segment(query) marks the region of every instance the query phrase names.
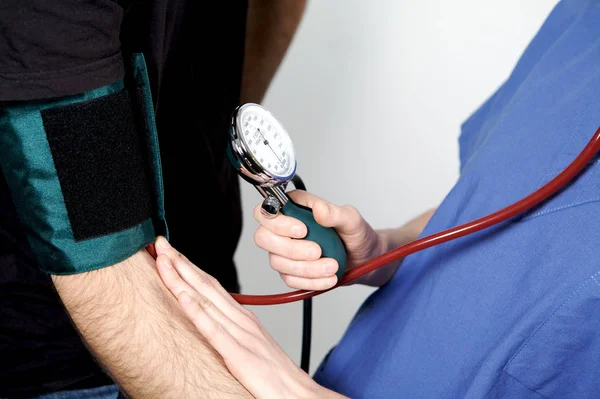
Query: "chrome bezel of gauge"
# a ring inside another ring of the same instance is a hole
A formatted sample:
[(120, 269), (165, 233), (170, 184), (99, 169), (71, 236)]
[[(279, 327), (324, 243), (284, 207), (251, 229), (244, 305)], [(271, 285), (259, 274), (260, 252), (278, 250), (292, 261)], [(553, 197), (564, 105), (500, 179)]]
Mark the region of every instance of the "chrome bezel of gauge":
[(291, 173), (286, 176), (276, 176), (268, 172), (265, 168), (261, 166), (259, 162), (248, 149), (240, 133), (242, 130), (240, 116), (244, 107), (249, 106), (258, 106), (262, 108), (259, 104), (247, 103), (236, 108), (233, 113), (230, 128), (230, 146), (232, 154), (238, 161), (238, 170), (241, 176), (246, 180), (255, 185), (262, 186), (278, 185), (289, 182), (295, 174), (297, 166), (296, 160), (294, 158), (294, 165)]

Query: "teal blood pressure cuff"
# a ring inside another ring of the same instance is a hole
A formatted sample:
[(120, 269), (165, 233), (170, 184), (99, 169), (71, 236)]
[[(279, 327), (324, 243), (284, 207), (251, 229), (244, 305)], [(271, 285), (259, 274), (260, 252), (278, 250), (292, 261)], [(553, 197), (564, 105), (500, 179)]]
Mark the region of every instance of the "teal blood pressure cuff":
[(0, 103), (0, 165), (31, 247), (43, 271), (50, 274), (69, 274), (85, 272), (115, 264), (127, 258), (154, 241), (157, 235), (169, 236), (164, 214), (161, 165), (153, 106), (145, 62), (142, 54), (135, 54), (123, 79), (104, 87), (67, 97), (25, 102)]

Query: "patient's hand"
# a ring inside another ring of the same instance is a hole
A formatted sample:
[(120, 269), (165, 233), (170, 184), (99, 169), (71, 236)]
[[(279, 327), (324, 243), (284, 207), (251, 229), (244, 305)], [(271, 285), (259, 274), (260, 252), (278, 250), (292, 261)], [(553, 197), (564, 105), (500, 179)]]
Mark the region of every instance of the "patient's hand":
[(214, 278), (200, 270), (170, 245), (165, 249), (157, 246), (157, 265), (160, 276), (164, 284), (177, 299), (183, 311), (209, 343), (219, 352), (231, 374), (257, 398), (344, 398), (339, 395), (320, 386), (291, 360), (277, 343), (264, 328), (254, 314), (237, 303)]
[[(321, 258), (321, 249), (317, 243), (306, 240), (297, 240), (307, 235), (306, 226), (299, 220), (280, 214), (272, 219), (265, 218), (260, 211), (260, 204), (254, 209), (254, 217), (260, 224), (254, 235), (256, 245), (269, 252), (271, 267), (278, 272), (286, 284), (291, 288), (311, 290), (323, 290), (333, 287), (337, 282), (336, 272), (338, 268), (337, 261), (331, 258)], [(335, 228), (345, 245), (348, 258), (347, 270), (391, 249), (388, 235), (383, 232), (374, 230), (355, 207), (347, 205), (341, 206), (335, 205), (305, 191), (296, 190), (288, 193), (296, 203), (312, 208), (315, 220), (322, 226)], [(400, 263), (399, 261), (373, 272), (385, 277), (374, 279), (367, 275), (354, 282), (378, 286), (388, 280)]]

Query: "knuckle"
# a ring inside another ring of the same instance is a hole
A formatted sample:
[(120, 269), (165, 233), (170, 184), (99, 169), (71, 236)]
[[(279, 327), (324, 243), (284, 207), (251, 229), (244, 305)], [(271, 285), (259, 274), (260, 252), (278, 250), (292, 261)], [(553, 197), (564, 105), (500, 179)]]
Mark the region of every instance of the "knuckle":
[(284, 218), (279, 217), (275, 217), (272, 221), (273, 222), (272, 227), (274, 231), (277, 235), (284, 236), (289, 236), (290, 224), (286, 222)]
[(187, 258), (180, 252), (178, 252), (177, 257), (180, 261), (185, 262), (187, 261)]
[(285, 275), (281, 274), (282, 278), (285, 284), (289, 287), (295, 289), (304, 289), (303, 284), (299, 283), (297, 278), (294, 278), (297, 276)]
[(355, 225), (360, 224), (362, 217), (359, 211), (355, 206), (351, 205), (345, 205), (343, 206), (344, 212), (347, 216), (347, 219), (350, 224)]
[(306, 252), (301, 249), (302, 245), (297, 245), (301, 242), (292, 242), (287, 252), (289, 258), (297, 260), (303, 259), (303, 253), (307, 253)]
[(248, 317), (250, 321), (250, 329), (254, 331), (251, 331), (255, 333), (259, 333), (263, 330), (261, 330), (261, 325), (260, 321), (256, 315), (252, 312), (249, 312)]
[(272, 253), (269, 253), (269, 261), (270, 265), (273, 270), (278, 271), (281, 267), (281, 258), (278, 256)]
[(292, 250), (290, 254), (290, 258), (300, 261), (313, 261), (319, 259), (321, 256), (321, 247), (316, 242), (304, 240), (298, 240), (292, 242)]
[(242, 313), (243, 314), (251, 320), (254, 321), (258, 321), (258, 317), (255, 314), (255, 313), (246, 308), (242, 307), (240, 310)]
[(289, 286), (289, 285), (286, 280), (285, 276), (286, 276), (285, 274), (280, 272), (280, 274), (279, 272), (280, 277), (285, 284)]
[(261, 324), (260, 323), (259, 319), (256, 315), (256, 314), (250, 311), (246, 311), (248, 312), (248, 316), (253, 323), (257, 325)]
[(264, 245), (265, 237), (265, 229), (261, 226), (255, 231), (254, 236), (254, 240), (256, 245), (260, 247), (261, 247)]
[(323, 285), (322, 289), (328, 289), (332, 287), (337, 283), (337, 279), (334, 279), (328, 278), (323, 280)]
[(289, 278), (292, 276), (285, 274), (280, 274), (281, 278), (286, 285), (290, 286), (290, 281), (293, 279)]
[(182, 253), (177, 250), (173, 248), (171, 249), (170, 250), (169, 255), (172, 260), (180, 262), (187, 262), (188, 260), (183, 253)]
[(198, 300), (199, 305), (206, 311), (210, 310), (212, 308), (213, 304), (209, 299), (202, 295), (199, 295)]
[(200, 284), (201, 284), (207, 287), (213, 287), (215, 284), (215, 279), (211, 276), (205, 273), (203, 273), (198, 276)]
[(300, 261), (299, 261), (292, 263), (292, 270), (293, 274), (299, 277), (307, 277), (308, 271), (305, 263)]
[(313, 250), (315, 255), (314, 258), (316, 259), (320, 259), (322, 255), (322, 249), (320, 245), (316, 243), (311, 243), (312, 246), (313, 244)]
[(360, 213), (356, 207), (352, 205), (348, 204), (344, 205), (343, 204), (342, 208), (346, 213), (352, 217), (359, 217), (360, 215)]

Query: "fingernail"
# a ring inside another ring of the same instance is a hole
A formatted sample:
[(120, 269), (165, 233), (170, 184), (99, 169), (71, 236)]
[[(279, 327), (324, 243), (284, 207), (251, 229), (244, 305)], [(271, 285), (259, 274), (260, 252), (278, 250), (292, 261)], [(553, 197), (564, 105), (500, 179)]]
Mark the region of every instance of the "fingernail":
[(338, 270), (338, 266), (337, 263), (332, 262), (328, 262), (325, 268), (326, 274), (329, 275), (334, 273)]
[(293, 225), (291, 229), (291, 233), (293, 237), (301, 237), (302, 235), (302, 227), (297, 225)]
[(170, 248), (170, 245), (166, 238), (161, 236), (157, 240), (156, 245), (159, 249), (166, 250)]
[(186, 303), (191, 303), (191, 298), (189, 294), (187, 292), (183, 291), (182, 290), (179, 297), (181, 302)]
[(170, 260), (170, 258), (166, 257), (165, 256), (164, 264), (166, 268), (171, 269), (173, 268), (172, 264)]
[(311, 248), (310, 247), (307, 251), (307, 258), (312, 259), (313, 259), (315, 255), (315, 251)]

